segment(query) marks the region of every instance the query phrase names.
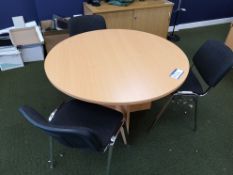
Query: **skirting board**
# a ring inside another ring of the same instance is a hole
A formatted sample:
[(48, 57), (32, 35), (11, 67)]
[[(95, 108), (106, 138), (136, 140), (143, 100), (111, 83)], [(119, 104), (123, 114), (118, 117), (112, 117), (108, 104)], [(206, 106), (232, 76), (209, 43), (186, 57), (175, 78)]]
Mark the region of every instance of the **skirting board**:
[[(188, 23), (180, 24), (176, 25), (175, 31), (183, 30), (184, 29), (188, 29), (200, 27), (215, 25), (220, 24), (229, 23), (233, 22), (233, 17), (228, 17), (230, 18), (226, 18), (211, 20), (209, 20), (197, 22)], [(173, 26), (170, 26), (169, 28), (169, 32), (171, 32), (173, 30)]]

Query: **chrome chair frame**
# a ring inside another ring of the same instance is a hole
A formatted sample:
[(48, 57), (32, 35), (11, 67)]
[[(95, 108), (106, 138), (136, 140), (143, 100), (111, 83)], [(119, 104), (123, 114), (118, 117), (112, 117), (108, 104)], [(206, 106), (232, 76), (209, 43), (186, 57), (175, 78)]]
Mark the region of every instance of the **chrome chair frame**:
[(194, 120), (193, 131), (196, 131), (197, 129), (197, 115), (198, 99), (199, 97), (203, 97), (203, 96), (207, 95), (209, 88), (205, 91), (205, 93), (200, 95), (195, 93), (191, 91), (179, 91), (174, 94), (169, 98), (160, 111), (156, 117), (153, 121), (150, 127), (149, 126), (149, 130), (150, 130), (155, 127), (162, 115), (167, 108), (171, 101), (177, 96), (184, 96), (182, 97), (186, 96), (191, 97), (194, 101)]
[[(123, 118), (122, 124), (118, 131), (117, 131), (116, 135), (111, 137), (111, 141), (106, 147), (104, 150), (105, 153), (108, 149), (108, 155), (106, 171), (106, 175), (108, 175), (110, 174), (110, 170), (112, 157), (113, 149), (115, 142), (118, 137), (119, 132), (121, 132), (122, 138), (125, 145), (127, 145), (127, 142), (124, 130), (125, 119)], [(49, 166), (52, 170), (54, 168), (54, 164), (55, 162), (53, 156), (53, 140), (52, 136), (49, 136), (49, 161), (48, 159)], [(60, 106), (53, 111), (50, 115), (48, 119), (48, 122), (51, 122), (53, 118), (58, 110), (61, 105), (62, 107), (62, 103)]]
[[(193, 99), (195, 104), (194, 125), (193, 130), (196, 131), (197, 127), (197, 116), (198, 98), (206, 95), (209, 90), (217, 85), (232, 68), (233, 64), (233, 51), (222, 42), (213, 40), (207, 40), (197, 51), (193, 58), (193, 64), (190, 69), (190, 72), (186, 80), (179, 90), (173, 94), (165, 104), (153, 122), (149, 129), (152, 129), (156, 124), (167, 107), (175, 96), (191, 96)], [(208, 87), (205, 89), (203, 89), (202, 85), (192, 70), (194, 64), (197, 71)]]

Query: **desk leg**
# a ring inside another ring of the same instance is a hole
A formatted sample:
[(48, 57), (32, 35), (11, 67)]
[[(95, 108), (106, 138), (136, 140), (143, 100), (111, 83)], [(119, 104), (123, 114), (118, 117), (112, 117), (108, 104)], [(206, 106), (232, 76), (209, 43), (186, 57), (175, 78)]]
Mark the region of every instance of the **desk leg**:
[(129, 106), (125, 105), (127, 106), (115, 106), (115, 109), (119, 109), (117, 110), (120, 111), (123, 115), (125, 119), (126, 123), (126, 128), (128, 135), (129, 133), (130, 119), (130, 110)]
[(127, 132), (129, 135), (130, 119), (130, 113), (133, 112), (145, 110), (147, 110), (151, 108), (151, 102), (146, 103), (133, 105), (103, 105), (102, 103), (102, 107), (103, 106), (116, 110), (120, 112), (124, 115), (126, 122), (126, 126)]
[(125, 128), (121, 127), (120, 130), (123, 141), (126, 146), (127, 144), (127, 142), (125, 134), (124, 129)]
[(124, 116), (126, 120), (126, 129), (128, 134), (129, 134), (130, 120), (130, 111), (127, 105), (125, 108), (124, 106)]
[(149, 103), (138, 104), (136, 105), (122, 106), (122, 110), (126, 120), (126, 126), (127, 132), (129, 135), (130, 120), (130, 113), (133, 112), (145, 110), (147, 110), (151, 108), (151, 102), (147, 102)]
[(118, 105), (120, 106), (115, 105), (117, 106), (111, 105), (106, 105), (100, 104), (100, 105), (113, 109), (118, 111), (122, 113), (126, 121), (126, 128), (128, 135), (129, 133), (130, 118), (130, 107), (126, 105), (127, 106), (122, 106)]

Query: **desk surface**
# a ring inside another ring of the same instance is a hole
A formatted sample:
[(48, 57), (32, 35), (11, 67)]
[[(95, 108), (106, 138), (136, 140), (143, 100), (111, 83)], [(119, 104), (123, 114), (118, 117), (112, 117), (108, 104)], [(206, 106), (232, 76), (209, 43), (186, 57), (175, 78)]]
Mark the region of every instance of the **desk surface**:
[[(106, 30), (101, 30), (80, 34), (65, 40), (58, 44), (50, 51), (45, 61), (45, 71), (50, 82), (59, 90), (72, 97), (89, 102), (112, 105), (130, 105), (153, 101), (169, 94), (179, 88), (186, 78), (189, 70), (189, 62), (182, 50), (172, 43), (158, 36), (139, 31), (115, 29), (108, 29)], [(183, 75), (177, 80), (170, 77), (170, 73), (177, 68), (184, 70)]]

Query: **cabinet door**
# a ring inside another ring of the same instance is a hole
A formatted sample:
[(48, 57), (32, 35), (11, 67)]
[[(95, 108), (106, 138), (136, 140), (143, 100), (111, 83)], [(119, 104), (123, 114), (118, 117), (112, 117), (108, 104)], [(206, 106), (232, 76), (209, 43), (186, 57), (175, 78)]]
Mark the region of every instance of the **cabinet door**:
[(169, 24), (170, 22), (170, 16), (172, 7), (168, 6), (164, 7), (154, 8), (143, 9), (139, 9), (134, 11), (134, 22), (133, 26), (135, 30), (138, 30), (143, 31), (161, 36), (165, 38), (167, 36)]
[(105, 19), (107, 26), (107, 28), (112, 29), (132, 29), (133, 27), (133, 11), (128, 11), (115, 12), (103, 13), (99, 14), (102, 15)]
[(54, 35), (44, 35), (45, 45), (47, 53), (57, 44), (62, 41), (68, 38), (69, 38), (69, 34), (56, 34)]

